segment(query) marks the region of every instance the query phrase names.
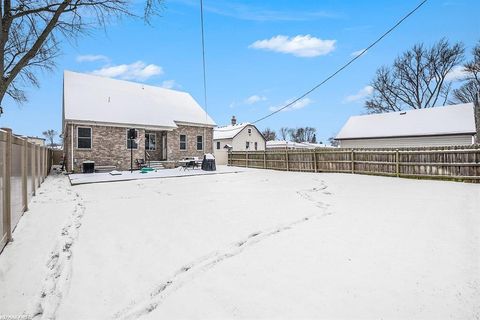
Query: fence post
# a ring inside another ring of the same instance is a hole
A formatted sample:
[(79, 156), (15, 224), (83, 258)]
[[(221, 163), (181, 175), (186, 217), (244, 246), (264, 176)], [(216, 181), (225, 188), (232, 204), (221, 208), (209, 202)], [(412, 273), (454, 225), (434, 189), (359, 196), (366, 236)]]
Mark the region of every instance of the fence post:
[(35, 151), (36, 159), (36, 174), (37, 188), (39, 188), (41, 184), (41, 176), (40, 178), (41, 173), (40, 150), (41, 152), (40, 147), (41, 146), (35, 145), (36, 153)]
[(264, 150), (263, 155), (264, 169), (268, 168), (266, 166), (266, 150)]
[(246, 156), (245, 167), (248, 167), (248, 158), (249, 160), (248, 155), (248, 150), (246, 150)]
[(396, 156), (396, 175), (398, 178), (400, 174), (399, 169), (399, 149), (396, 149), (396, 154), (395, 152)]
[(286, 171), (289, 171), (289, 158), (288, 153), (288, 149), (286, 146), (285, 153), (285, 159), (286, 167)]
[(315, 149), (313, 152), (313, 154), (314, 168), (314, 172), (316, 173), (318, 172), (317, 163), (317, 153)]
[(31, 166), (31, 175), (32, 193), (33, 197), (36, 193), (36, 189), (35, 170), (35, 165), (36, 163), (35, 158), (36, 160), (35, 151), (35, 145), (31, 143), (30, 143), (29, 147), (31, 150), (30, 158)]
[(354, 149), (351, 149), (351, 173), (353, 174), (355, 173), (354, 156)]
[(23, 210), (24, 212), (28, 210), (28, 181), (27, 177), (28, 173), (28, 142), (26, 136), (23, 141), (22, 156), (22, 194)]
[(3, 185), (3, 219), (4, 233), (6, 236), (6, 242), (10, 242), (12, 238), (11, 227), (11, 171), (12, 149), (12, 130), (8, 128), (2, 128), (6, 133), (5, 158), (4, 166)]

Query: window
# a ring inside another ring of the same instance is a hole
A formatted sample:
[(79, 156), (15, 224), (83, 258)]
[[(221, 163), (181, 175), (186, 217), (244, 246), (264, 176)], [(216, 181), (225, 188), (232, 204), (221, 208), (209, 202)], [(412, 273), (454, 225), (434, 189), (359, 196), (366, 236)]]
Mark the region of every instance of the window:
[(203, 136), (197, 136), (197, 150), (203, 150)]
[(248, 141), (246, 141), (246, 149), (249, 149), (250, 145), (250, 142)]
[(254, 149), (257, 150), (258, 150), (258, 143), (256, 142), (254, 142)]
[(180, 137), (180, 144), (179, 146), (180, 150), (186, 150), (187, 148), (186, 149), (187, 144), (187, 140), (186, 135), (181, 134)]
[(251, 134), (252, 133), (252, 129), (250, 128), (248, 128), (247, 132), (248, 130), (248, 134)]
[(156, 134), (154, 133), (146, 133), (145, 136), (145, 150), (156, 150)]
[[(127, 129), (126, 132), (126, 142), (127, 148), (128, 150), (133, 149), (138, 149), (138, 144), (136, 140), (128, 139), (128, 130), (130, 129)], [(135, 130), (137, 138), (138, 138), (138, 130)]]
[(216, 148), (219, 149), (221, 148), (221, 144), (218, 140), (216, 143)]
[(77, 148), (82, 149), (91, 149), (92, 145), (92, 130), (91, 128), (83, 127), (77, 127)]

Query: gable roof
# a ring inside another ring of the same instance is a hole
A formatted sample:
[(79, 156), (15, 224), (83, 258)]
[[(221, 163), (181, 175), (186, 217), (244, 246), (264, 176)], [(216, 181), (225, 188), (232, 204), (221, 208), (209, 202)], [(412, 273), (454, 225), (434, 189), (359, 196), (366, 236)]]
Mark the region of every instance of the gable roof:
[(414, 110), (357, 116), (351, 116), (337, 135), (335, 139), (339, 140), (346, 139), (373, 138), (388, 137), (417, 136), (465, 134), (475, 134), (475, 129), (474, 110), (473, 103), (468, 103), (448, 106)]
[(226, 139), (232, 139), (238, 134), (245, 128), (249, 126), (253, 128), (264, 138), (262, 134), (260, 132), (255, 126), (250, 123), (246, 122), (248, 123), (242, 123), (234, 125), (230, 125), (221, 127), (218, 127), (214, 129), (213, 139), (215, 140)]
[(64, 71), (64, 92), (63, 111), (65, 120), (82, 121), (134, 125), (140, 125), (150, 127), (176, 128), (178, 122), (201, 125), (215, 126), (215, 122), (205, 112), (189, 93), (126, 81), (107, 78), (68, 71)]

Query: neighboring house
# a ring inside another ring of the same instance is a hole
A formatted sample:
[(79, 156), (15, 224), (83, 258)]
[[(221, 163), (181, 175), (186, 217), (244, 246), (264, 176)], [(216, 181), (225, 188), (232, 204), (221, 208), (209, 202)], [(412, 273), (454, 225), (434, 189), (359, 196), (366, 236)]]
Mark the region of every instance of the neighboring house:
[(227, 164), (228, 160), (228, 150), (237, 151), (262, 151), (266, 149), (266, 143), (265, 139), (259, 130), (254, 125), (247, 123), (236, 124), (236, 119), (234, 115), (231, 121), (231, 125), (214, 128), (214, 153), (217, 164)]
[(323, 144), (304, 142), (297, 142), (282, 140), (273, 140), (271, 141), (267, 141), (266, 145), (266, 149), (268, 150), (279, 149), (287, 149), (291, 150), (302, 149), (312, 149), (329, 147)]
[[(133, 148), (133, 160), (140, 159), (155, 161), (174, 161), (185, 157), (196, 156), (202, 157), (206, 153), (213, 153), (212, 139), (215, 123), (188, 93), (148, 85), (65, 71), (64, 76), (63, 101), (63, 134), (64, 150), (66, 154), (67, 171), (81, 171), (83, 161), (94, 161), (96, 166), (112, 166), (124, 170), (130, 168), (130, 153)], [(127, 140), (127, 132), (130, 127), (137, 130), (137, 141)]]
[(336, 137), (342, 148), (356, 148), (409, 147), (447, 146), (458, 145), (470, 145), (475, 143), (475, 133), (476, 133), (473, 103), (467, 103), (433, 108), (357, 116), (351, 116)]
[(41, 146), (45, 146), (46, 144), (46, 139), (34, 136), (28, 136), (27, 139), (27, 141), (38, 145)]

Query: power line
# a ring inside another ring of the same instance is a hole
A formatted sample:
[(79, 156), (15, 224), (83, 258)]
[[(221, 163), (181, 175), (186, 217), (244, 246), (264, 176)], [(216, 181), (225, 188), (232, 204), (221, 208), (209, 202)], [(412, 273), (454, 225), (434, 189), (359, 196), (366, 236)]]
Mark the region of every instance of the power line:
[[(429, 0), (422, 0), (414, 9), (409, 12), (404, 16), (393, 26), (385, 32), (359, 54), (354, 57), (348, 61), (333, 73), (326, 78), (318, 84), (295, 99), (278, 109), (250, 123), (255, 124), (268, 118), (285, 109), (299, 101), (307, 96), (345, 69), (355, 61), (365, 54), (369, 50), (377, 44), (384, 38), (394, 30), (408, 18), (412, 15), (425, 4)], [(235, 130), (234, 128), (229, 130)], [(228, 131), (227, 129), (223, 131)]]
[(201, 35), (202, 55), (203, 75), (204, 96), (205, 112), (205, 119), (207, 122), (207, 118), (208, 112), (207, 114), (208, 109), (207, 100), (207, 90), (206, 73), (205, 52), (204, 28), (203, 5), (203, 0), (200, 0), (200, 4), (201, 24)]

